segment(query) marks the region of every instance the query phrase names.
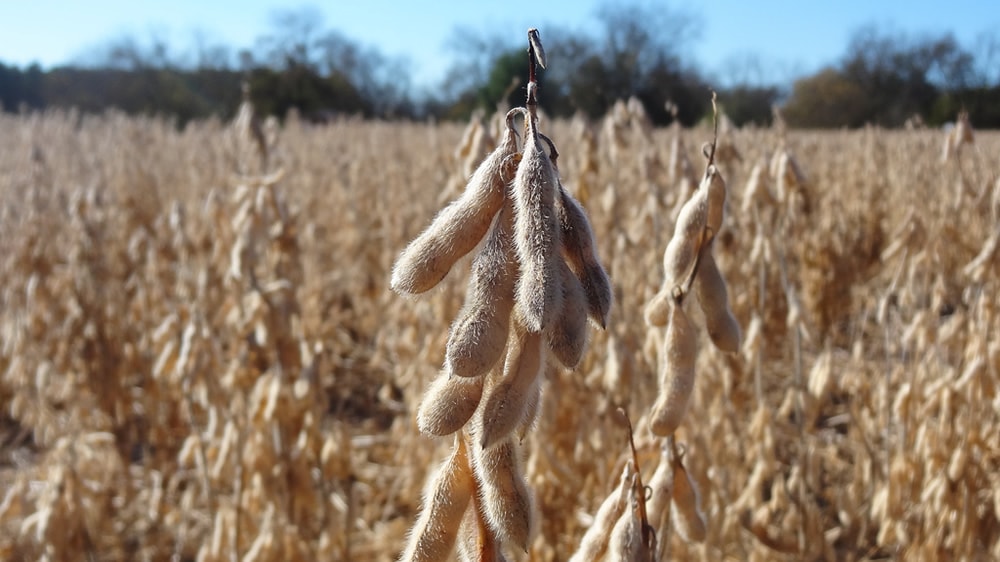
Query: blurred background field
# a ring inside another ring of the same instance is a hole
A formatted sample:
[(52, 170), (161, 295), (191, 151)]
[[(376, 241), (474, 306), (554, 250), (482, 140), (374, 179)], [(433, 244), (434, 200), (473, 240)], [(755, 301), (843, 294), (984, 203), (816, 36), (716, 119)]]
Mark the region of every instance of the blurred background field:
[[(418, 435), (413, 416), (422, 391), (441, 367), (448, 324), (461, 305), (469, 263), (461, 261), (440, 289), (417, 300), (400, 298), (388, 289), (389, 268), (399, 251), (462, 186), (468, 163), (489, 144), (490, 125), (390, 123), (347, 119), (319, 127), (295, 119), (263, 121), (255, 138), (249, 121), (197, 121), (179, 130), (164, 119), (54, 112), (0, 117), (2, 344), (0, 351), (0, 557), (11, 560), (387, 560), (396, 556), (420, 503), (421, 487), (451, 443)], [(728, 215), (715, 252), (746, 340), (741, 353), (729, 357), (702, 341), (695, 401), (678, 435), (702, 492), (710, 532), (704, 545), (666, 536), (674, 559), (990, 559), (1000, 556), (1000, 417), (997, 289), (1000, 204), (1000, 135), (981, 131), (943, 160), (944, 133), (934, 130), (803, 131), (753, 127), (723, 131), (720, 168), (729, 186)], [(627, 452), (627, 436), (612, 412), (623, 406), (636, 422), (641, 459), (652, 463), (659, 451), (642, 420), (655, 395), (657, 331), (645, 326), (641, 308), (660, 286), (662, 254), (688, 174), (701, 174), (700, 144), (712, 137), (709, 129), (653, 128), (624, 106), (598, 122), (549, 120), (544, 127), (560, 148), (563, 180), (587, 208), (618, 299), (607, 332), (592, 332), (589, 349), (577, 373), (549, 367), (540, 422), (528, 441), (527, 474), (537, 498), (540, 524), (529, 559), (564, 560), (573, 552), (596, 507), (613, 489)], [(479, 128), (483, 144), (462, 155), (463, 132)], [(769, 170), (783, 155), (798, 164), (775, 175)]]

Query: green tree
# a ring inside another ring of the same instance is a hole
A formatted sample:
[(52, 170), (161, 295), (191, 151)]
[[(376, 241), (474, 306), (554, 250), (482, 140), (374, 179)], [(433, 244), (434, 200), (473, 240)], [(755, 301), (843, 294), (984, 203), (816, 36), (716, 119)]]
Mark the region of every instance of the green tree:
[(834, 68), (826, 68), (815, 75), (798, 80), (794, 84), (792, 94), (784, 107), (784, 118), (793, 126), (819, 127), (862, 126), (869, 112), (869, 102), (865, 92), (858, 83)]
[(747, 84), (739, 84), (719, 91), (719, 101), (726, 113), (736, 126), (741, 126), (751, 123), (761, 126), (769, 126), (773, 115), (772, 108), (781, 97), (781, 89), (776, 86), (755, 86)]
[(23, 108), (28, 109), (41, 109), (44, 105), (44, 97), (42, 91), (44, 75), (41, 69), (37, 64), (33, 64), (23, 71), (17, 67), (0, 64), (0, 105), (5, 111), (12, 112), (18, 111)]
[(816, 75), (797, 81), (785, 109), (785, 115), (791, 125), (816, 127), (847, 126), (855, 127), (870, 123), (896, 127), (917, 113), (927, 119), (933, 114), (941, 95), (965, 90), (975, 76), (975, 67), (972, 55), (963, 49), (950, 34), (912, 39), (905, 36), (888, 34), (869, 26), (856, 31), (839, 64), (824, 69)]

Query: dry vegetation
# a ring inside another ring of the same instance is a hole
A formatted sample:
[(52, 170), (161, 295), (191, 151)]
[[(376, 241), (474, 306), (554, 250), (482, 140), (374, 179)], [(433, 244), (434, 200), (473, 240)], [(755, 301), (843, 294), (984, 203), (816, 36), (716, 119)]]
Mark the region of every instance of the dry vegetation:
[[(472, 258), (462, 258), (436, 289), (415, 299), (403, 299), (389, 289), (392, 262), (469, 177), (467, 158), (484, 158), (500, 131), (483, 127), (478, 148), (460, 151), (463, 126), (342, 122), (328, 126), (195, 123), (180, 131), (160, 120), (54, 113), (0, 118), (0, 560), (391, 560), (403, 550), (429, 475), (449, 457), (455, 440), (420, 435), (415, 415), (424, 393), (444, 364), (449, 325), (463, 307)], [(1000, 559), (1000, 254), (1000, 135), (985, 132), (941, 162), (941, 132), (868, 130), (845, 132), (724, 131), (716, 161), (728, 187), (726, 218), (712, 245), (744, 341), (736, 354), (723, 353), (700, 328), (694, 393), (675, 436), (707, 522), (704, 542), (690, 542), (668, 526), (657, 538), (665, 559), (747, 560)], [(650, 434), (647, 417), (658, 393), (658, 354), (664, 330), (647, 326), (643, 310), (663, 283), (662, 257), (679, 212), (705, 164), (699, 149), (710, 130), (653, 130), (624, 105), (602, 124), (542, 122), (547, 135), (559, 140), (561, 181), (587, 210), (616, 298), (606, 331), (591, 329), (588, 348), (574, 372), (549, 362), (537, 423), (524, 439), (524, 474), (534, 493), (536, 528), (525, 560), (566, 560), (577, 550), (600, 505), (618, 488), (631, 454), (618, 406), (634, 419), (641, 476), (656, 489), (662, 440)], [(699, 308), (688, 306), (693, 324), (705, 325)]]

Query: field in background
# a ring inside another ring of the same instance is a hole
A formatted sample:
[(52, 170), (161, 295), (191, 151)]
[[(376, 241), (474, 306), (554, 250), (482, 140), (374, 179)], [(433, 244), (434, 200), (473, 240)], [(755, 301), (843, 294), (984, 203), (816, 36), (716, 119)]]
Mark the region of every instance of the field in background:
[[(460, 189), (469, 167), (457, 153), (463, 126), (350, 122), (315, 128), (295, 121), (262, 128), (269, 161), (238, 127), (216, 122), (195, 122), (179, 132), (163, 120), (57, 114), (0, 117), (0, 545), (0, 559), (16, 560), (389, 560), (397, 555), (418, 509), (424, 480), (452, 443), (419, 435), (414, 418), (421, 393), (441, 367), (449, 323), (462, 304), (469, 260), (462, 260), (438, 289), (414, 301), (389, 291), (389, 271), (397, 254)], [(782, 147), (779, 131), (758, 129), (725, 132), (719, 167), (729, 186), (728, 215), (714, 251), (745, 337), (742, 353), (730, 356), (701, 341), (695, 399), (677, 436), (700, 487), (710, 530), (704, 545), (667, 535), (672, 559), (738, 560), (999, 559), (1000, 542), (1000, 134), (982, 131), (957, 157), (942, 163), (939, 130), (788, 132), (784, 145), (803, 171), (799, 183), (761, 176), (752, 197), (746, 189), (754, 168)], [(542, 123), (559, 149), (563, 181), (588, 210), (617, 298), (607, 332), (591, 331), (590, 348), (576, 373), (549, 368), (539, 423), (526, 441), (528, 478), (535, 491), (539, 522), (530, 560), (565, 560), (574, 551), (597, 506), (613, 490), (628, 450), (626, 432), (613, 413), (619, 405), (629, 411), (648, 478), (660, 452), (643, 419), (656, 395), (656, 352), (662, 331), (645, 325), (642, 307), (660, 286), (663, 254), (683, 190), (675, 143), (700, 176), (708, 130), (655, 130), (613, 119), (605, 124)]]

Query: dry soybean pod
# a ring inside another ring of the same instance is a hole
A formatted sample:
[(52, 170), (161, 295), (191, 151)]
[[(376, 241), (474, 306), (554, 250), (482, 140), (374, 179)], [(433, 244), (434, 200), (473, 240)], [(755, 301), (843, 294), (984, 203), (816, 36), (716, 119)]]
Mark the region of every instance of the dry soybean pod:
[(711, 235), (713, 236), (720, 231), (724, 216), (726, 193), (726, 184), (716, 166), (710, 164), (706, 170), (706, 174), (701, 184), (700, 188), (706, 191), (708, 205), (706, 223), (711, 230)]
[(522, 157), (513, 182), (512, 191), (515, 208), (515, 240), (520, 272), (516, 285), (515, 300), (517, 309), (526, 326), (532, 331), (540, 333), (556, 321), (562, 305), (562, 287), (559, 276), (558, 263), (560, 259), (560, 231), (555, 211), (555, 200), (558, 187), (558, 178), (549, 156), (543, 147), (533, 119), (529, 117), (527, 121), (527, 129)]
[(515, 435), (519, 443), (523, 442), (528, 432), (532, 430), (539, 415), (542, 405), (542, 385), (540, 379), (538, 383), (529, 392), (524, 409), (521, 420), (515, 429)]
[(712, 244), (707, 244), (701, 251), (701, 256), (697, 273), (694, 280), (693, 288), (705, 317), (706, 327), (711, 340), (716, 347), (722, 351), (730, 353), (735, 353), (739, 351), (741, 343), (741, 330), (729, 305), (728, 293), (725, 281), (712, 255)]
[(672, 465), (674, 474), (672, 490), (671, 518), (675, 529), (686, 541), (700, 542), (704, 541), (707, 533), (706, 521), (700, 505), (700, 495), (696, 484), (684, 466), (682, 456), (676, 453), (672, 454)]
[(513, 248), (512, 232), (513, 224), (513, 208), (508, 200), (501, 210), (483, 248), (474, 260), (465, 303), (452, 327), (446, 349), (445, 370), (449, 374), (465, 377), (478, 377), (489, 371), (502, 356), (508, 335), (510, 315), (514, 305), (514, 288), (517, 272), (517, 264)]
[(481, 509), (482, 503), (477, 493), (474, 493), (471, 499), (471, 503), (463, 519), (457, 542), (457, 559), (462, 562), (506, 562), (498, 539), (490, 528)]
[(476, 411), (477, 442), (482, 447), (489, 447), (511, 434), (523, 420), (530, 400), (537, 392), (545, 362), (541, 334), (527, 331), (517, 325), (514, 329), (514, 338), (511, 343), (503, 369), (503, 377), (487, 390), (481, 407)]
[(587, 344), (587, 305), (583, 287), (580, 281), (565, 262), (560, 262), (560, 275), (563, 286), (563, 304), (561, 313), (556, 323), (550, 327), (546, 334), (550, 351), (566, 369), (574, 369), (579, 363)]
[(559, 198), (556, 209), (559, 218), (563, 248), (569, 267), (579, 277), (587, 299), (589, 316), (602, 329), (606, 327), (613, 300), (613, 294), (609, 278), (600, 261), (596, 248), (596, 242), (590, 222), (583, 208), (560, 184), (559, 189)]
[(648, 556), (644, 557), (646, 549), (643, 539), (642, 522), (637, 509), (636, 484), (635, 485), (636, 475), (633, 475), (627, 496), (626, 508), (612, 529), (609, 539), (606, 559), (612, 561), (631, 562), (635, 561), (648, 560)]
[(518, 450), (512, 439), (508, 438), (492, 447), (485, 448), (473, 447), (473, 465), (476, 481), (479, 487), (481, 506), (491, 530), (505, 542), (509, 542), (527, 553), (533, 522), (533, 500), (523, 474)]
[(616, 523), (628, 507), (628, 500), (630, 492), (632, 479), (631, 465), (626, 464), (621, 476), (619, 485), (602, 503), (595, 514), (593, 521), (581, 540), (579, 548), (569, 560), (569, 562), (587, 562), (600, 559), (607, 549), (611, 534)]
[(481, 400), (484, 384), (484, 376), (473, 379), (450, 377), (443, 371), (430, 385), (423, 398), (417, 412), (417, 424), (420, 431), (425, 434), (435, 436), (442, 436), (451, 434), (463, 427), (473, 415)]
[(694, 265), (697, 255), (702, 244), (702, 240), (708, 216), (708, 194), (706, 190), (699, 189), (683, 206), (677, 220), (674, 233), (665, 250), (663, 260), (665, 281), (664, 285), (669, 290), (685, 281)]
[(663, 346), (663, 354), (660, 363), (660, 387), (658, 397), (650, 413), (650, 429), (656, 435), (664, 437), (672, 435), (682, 420), (687, 410), (694, 387), (697, 352), (697, 336), (693, 325), (679, 302), (675, 302), (671, 310), (670, 320)]
[(417, 522), (409, 535), (407, 545), (399, 558), (400, 562), (430, 562), (445, 559), (452, 551), (465, 513), (474, 489), (474, 482), (466, 447), (460, 435), (456, 439), (455, 450), (430, 481), (424, 496), (424, 504)]
[(486, 233), (506, 198), (507, 186), (513, 175), (517, 154), (517, 139), (512, 123), (512, 111), (508, 116), (508, 125), (500, 144), (479, 166), (468, 183), (462, 195), (438, 213), (429, 227), (407, 246), (396, 261), (392, 272), (391, 287), (397, 292), (403, 294), (420, 294), (436, 286), (447, 274), (456, 261), (465, 255), (477, 245)]
[(673, 305), (673, 300), (672, 287), (663, 286), (647, 304), (644, 310), (644, 317), (647, 324), (654, 327), (661, 327), (666, 326), (669, 321), (671, 308)]
[(650, 526), (658, 530), (664, 515), (670, 508), (672, 493), (673, 470), (667, 447), (664, 447), (657, 468), (648, 482), (648, 486), (651, 492), (647, 510)]

